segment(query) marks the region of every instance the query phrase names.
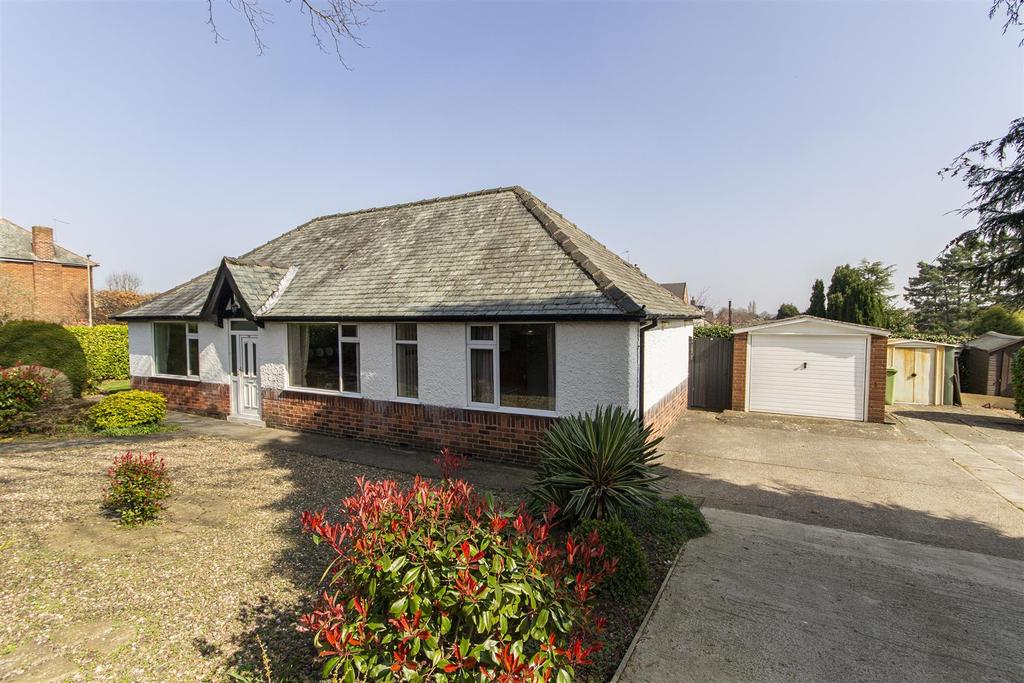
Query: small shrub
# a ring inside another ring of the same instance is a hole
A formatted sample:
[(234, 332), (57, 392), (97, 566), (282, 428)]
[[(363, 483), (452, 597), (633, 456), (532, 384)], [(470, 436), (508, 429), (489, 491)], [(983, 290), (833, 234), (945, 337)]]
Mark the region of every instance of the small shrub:
[(733, 335), (733, 327), (725, 324), (708, 324), (694, 327), (694, 336), (704, 338), (731, 338)]
[(0, 367), (7, 367), (19, 364), (34, 365), (55, 369), (64, 373), (71, 382), (73, 395), (79, 396), (86, 382), (87, 376), (86, 360), (80, 344), (73, 334), (59, 325), (44, 322), (23, 320), (8, 323), (0, 328)]
[(1011, 382), (1014, 388), (1015, 400), (1015, 411), (1022, 417), (1024, 417), (1024, 347), (1015, 353), (1011, 367)]
[(48, 398), (52, 391), (51, 383), (38, 366), (16, 366), (0, 370), (0, 431), (7, 431), (17, 418), (37, 410)]
[(88, 384), (94, 386), (103, 380), (118, 379), (129, 379), (129, 362), (128, 329), (126, 325), (96, 325), (92, 327), (84, 326), (69, 326), (65, 328), (74, 335), (80, 343), (86, 359)]
[(158, 428), (166, 413), (166, 400), (162, 395), (152, 392), (137, 390), (131, 390), (110, 395), (99, 401), (89, 412), (90, 426), (95, 430), (110, 435), (128, 435), (153, 432)]
[(654, 474), (652, 464), (659, 456), (656, 449), (662, 438), (653, 438), (651, 427), (639, 424), (635, 412), (625, 412), (620, 407), (604, 408), (598, 407), (593, 414), (581, 414), (557, 420), (545, 433), (540, 448), (541, 460), (536, 478), (529, 490), (535, 507), (556, 506), (565, 518), (574, 521), (617, 516), (625, 509), (648, 506), (657, 499), (656, 482), (664, 477)]
[(551, 537), (551, 513), (538, 521), (526, 513), (497, 509), (491, 499), (478, 497), (464, 481), (436, 484), (417, 478), (411, 487), (402, 490), (395, 481), (368, 482), (360, 477), (356, 494), (342, 501), (340, 521), (328, 522), (324, 512), (304, 512), (302, 527), (334, 552), (324, 576), (329, 577), (316, 609), (300, 618), (300, 629), (314, 634), (314, 643), (324, 661), (322, 678), (329, 680), (484, 681), (572, 680), (575, 665), (586, 664), (600, 645), (593, 639), (602, 622), (592, 616), (593, 591), (603, 577), (614, 570), (614, 562), (605, 559), (597, 537), (557, 542)]
[(637, 537), (621, 519), (609, 519), (607, 520), (588, 520), (583, 522), (574, 529), (574, 535), (585, 538), (595, 531), (605, 549), (605, 556), (616, 561), (616, 570), (601, 583), (599, 590), (602, 594), (620, 596), (630, 599), (642, 594), (648, 587), (649, 576), (647, 557)]
[(668, 499), (660, 499), (648, 509), (641, 511), (627, 511), (623, 520), (639, 535), (651, 541), (664, 551), (680, 546), (687, 540), (705, 535), (710, 532), (710, 527), (700, 510), (691, 500), (682, 496), (675, 496)]
[(104, 506), (118, 514), (122, 524), (132, 526), (154, 520), (163, 507), (162, 500), (168, 496), (170, 491), (170, 481), (163, 458), (158, 459), (155, 451), (145, 455), (129, 451), (125, 455), (116, 457), (113, 464), (107, 471), (108, 485), (105, 493)]

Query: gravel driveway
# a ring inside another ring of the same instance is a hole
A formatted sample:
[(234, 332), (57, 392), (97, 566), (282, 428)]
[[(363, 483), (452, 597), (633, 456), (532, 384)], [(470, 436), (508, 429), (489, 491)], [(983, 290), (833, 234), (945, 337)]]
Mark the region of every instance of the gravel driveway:
[(325, 566), (310, 542), (299, 533), (298, 512), (332, 505), (352, 491), (356, 475), (408, 479), (407, 475), (215, 437), (176, 435), (140, 443), (142, 450), (155, 450), (166, 458), (176, 488), (161, 523), (133, 530), (120, 529), (99, 507), (106, 466), (128, 445), (107, 443), (66, 448), (47, 443), (30, 452), (0, 453), (0, 671), (0, 680), (206, 680), (220, 677), (232, 664), (256, 661), (256, 634), (267, 643), (278, 674), (287, 674), (289, 662), (309, 662), (309, 639), (295, 633), (292, 623)]

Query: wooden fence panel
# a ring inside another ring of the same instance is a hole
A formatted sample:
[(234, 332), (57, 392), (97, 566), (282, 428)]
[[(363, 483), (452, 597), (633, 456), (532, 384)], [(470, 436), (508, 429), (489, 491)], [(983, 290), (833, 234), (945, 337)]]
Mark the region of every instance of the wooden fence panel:
[(709, 338), (693, 337), (690, 346), (689, 371), (689, 407), (719, 411), (731, 408), (732, 362), (732, 352), (733, 346), (731, 338)]

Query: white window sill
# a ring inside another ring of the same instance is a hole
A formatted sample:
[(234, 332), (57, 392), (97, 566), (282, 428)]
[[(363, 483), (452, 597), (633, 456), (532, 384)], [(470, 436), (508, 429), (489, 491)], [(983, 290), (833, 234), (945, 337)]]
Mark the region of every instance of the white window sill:
[(199, 376), (186, 376), (163, 374), (154, 374), (149, 377), (157, 379), (169, 379), (187, 381), (200, 383), (201, 379)]
[(492, 404), (483, 404), (470, 402), (467, 406), (467, 409), (480, 411), (543, 417), (558, 417), (557, 411), (519, 408), (500, 406)]
[(417, 398), (405, 397), (396, 396), (391, 400), (399, 403), (418, 404), (422, 404), (421, 400)]
[(362, 393), (344, 391), (330, 390), (304, 387), (286, 386), (284, 390), (285, 391), (318, 395), (354, 398), (363, 398)]

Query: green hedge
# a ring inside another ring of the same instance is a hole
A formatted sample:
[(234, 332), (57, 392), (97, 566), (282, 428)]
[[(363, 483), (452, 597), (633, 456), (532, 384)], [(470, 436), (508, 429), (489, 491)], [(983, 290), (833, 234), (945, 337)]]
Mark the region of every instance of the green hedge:
[(45, 322), (23, 320), (10, 322), (0, 328), (0, 367), (10, 367), (17, 364), (36, 365), (59, 370), (65, 374), (71, 383), (73, 395), (79, 396), (87, 380), (87, 364), (82, 348), (75, 335), (59, 325)]
[(699, 325), (694, 328), (694, 336), (705, 338), (731, 338), (733, 335), (733, 327), (723, 324), (709, 324), (707, 325)]
[(106, 379), (129, 379), (128, 329), (126, 325), (97, 325), (92, 327), (84, 326), (66, 326), (68, 330), (77, 338), (85, 354), (87, 365), (89, 384), (96, 384)]

